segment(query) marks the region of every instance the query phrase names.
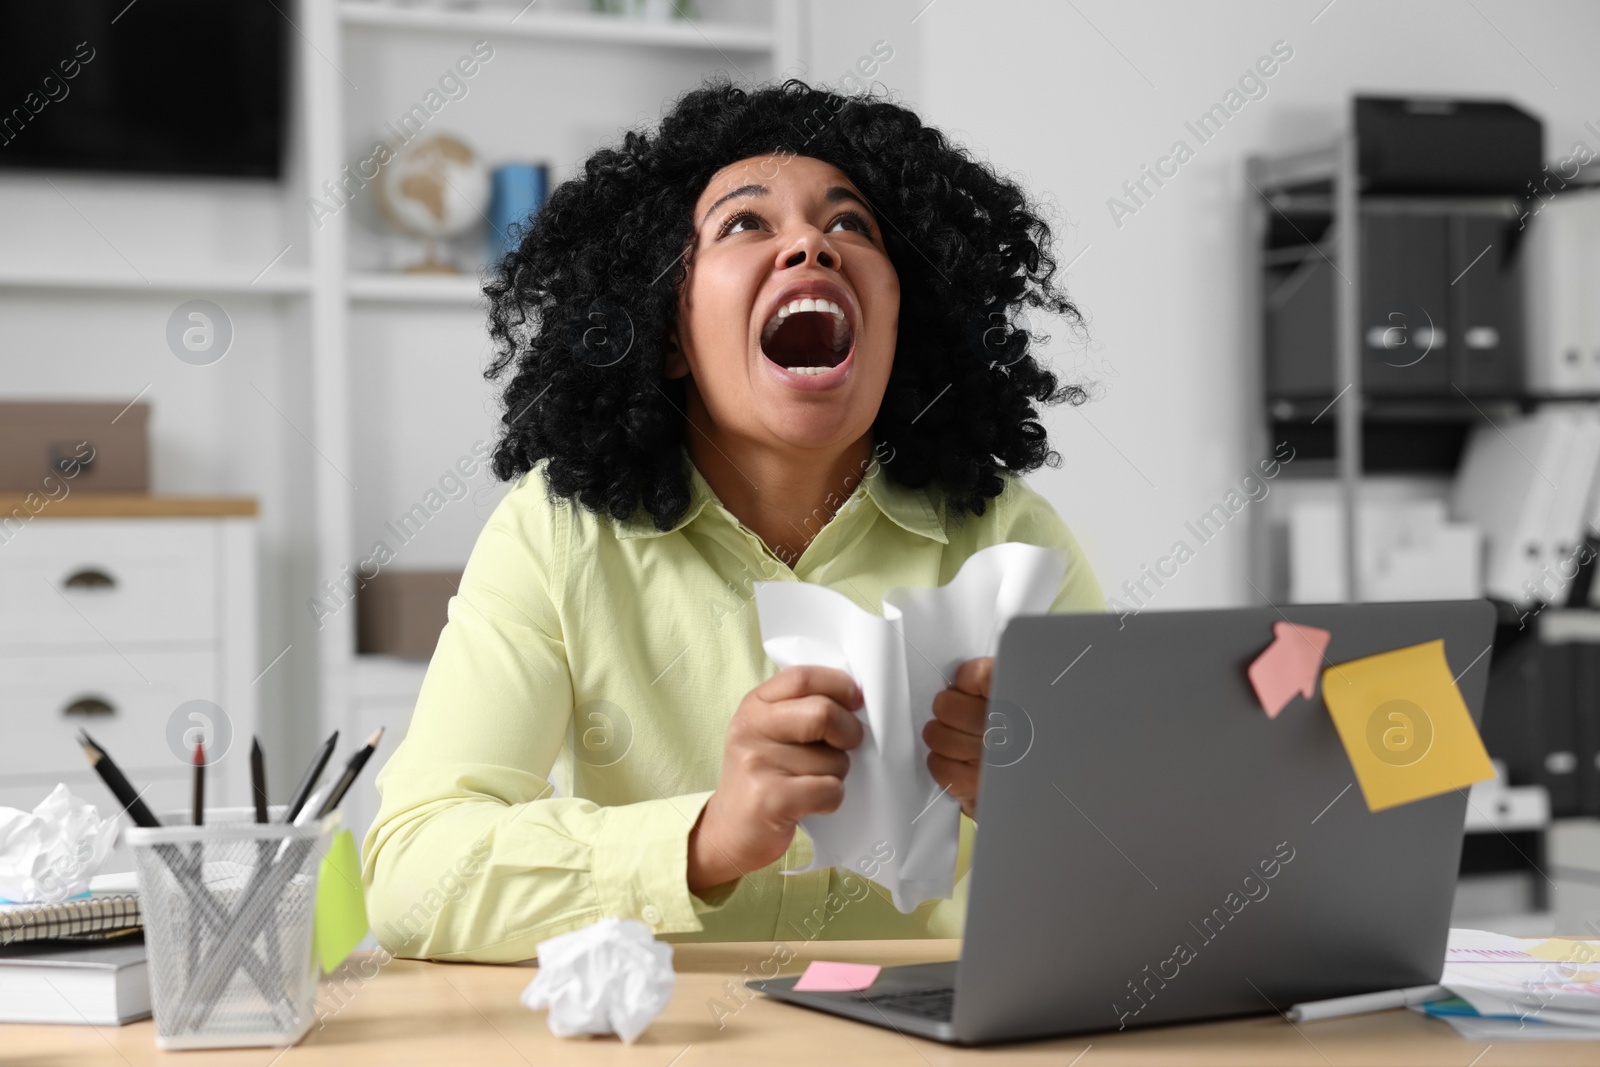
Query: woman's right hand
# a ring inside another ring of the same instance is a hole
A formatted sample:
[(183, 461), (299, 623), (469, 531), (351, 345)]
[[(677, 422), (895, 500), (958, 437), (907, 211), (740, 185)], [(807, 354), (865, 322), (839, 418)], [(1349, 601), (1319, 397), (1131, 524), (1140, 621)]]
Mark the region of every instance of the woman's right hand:
[(786, 852), (801, 817), (835, 811), (843, 800), (843, 780), (850, 766), (847, 751), (859, 745), (865, 732), (855, 712), (863, 706), (863, 695), (854, 680), (842, 670), (817, 666), (786, 667), (747, 693), (729, 724), (719, 785), (702, 810), (688, 841), (688, 886), (696, 894), (772, 863)]

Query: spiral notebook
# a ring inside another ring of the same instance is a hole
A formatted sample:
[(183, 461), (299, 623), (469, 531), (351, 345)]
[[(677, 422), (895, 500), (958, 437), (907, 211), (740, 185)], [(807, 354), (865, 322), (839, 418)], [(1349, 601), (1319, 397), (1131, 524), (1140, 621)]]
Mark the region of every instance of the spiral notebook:
[(143, 927), (135, 876), (128, 874), (98, 876), (91, 880), (90, 896), (45, 904), (0, 904), (0, 946), (47, 939), (86, 940), (103, 940), (123, 935)]

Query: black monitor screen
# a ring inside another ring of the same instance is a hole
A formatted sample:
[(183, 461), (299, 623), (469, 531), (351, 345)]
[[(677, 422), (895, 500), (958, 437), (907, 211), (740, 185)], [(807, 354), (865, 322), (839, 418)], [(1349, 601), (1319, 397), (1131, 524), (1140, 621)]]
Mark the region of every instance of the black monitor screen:
[(0, 0), (0, 166), (275, 178), (281, 174), (285, 103), (288, 16), (297, 6), (283, 0)]

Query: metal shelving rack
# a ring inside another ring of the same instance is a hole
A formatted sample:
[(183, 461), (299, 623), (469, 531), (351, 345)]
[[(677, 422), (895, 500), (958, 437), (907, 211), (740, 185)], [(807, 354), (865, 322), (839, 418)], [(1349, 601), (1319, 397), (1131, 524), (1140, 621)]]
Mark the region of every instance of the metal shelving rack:
[[(1364, 477), (1371, 472), (1364, 450), (1364, 430), (1373, 423), (1457, 428), (1488, 413), (1509, 413), (1534, 407), (1540, 399), (1519, 388), (1497, 396), (1478, 392), (1435, 395), (1371, 395), (1363, 378), (1363, 300), (1362, 217), (1419, 213), (1517, 218), (1519, 200), (1513, 196), (1372, 194), (1362, 192), (1353, 100), (1343, 130), (1332, 143), (1312, 150), (1249, 159), (1246, 177), (1258, 195), (1257, 279), (1272, 264), (1285, 264), (1316, 253), (1326, 259), (1336, 273), (1333, 325), (1334, 388), (1331, 395), (1315, 400), (1291, 400), (1267, 395), (1265, 367), (1266, 337), (1261, 338), (1263, 405), (1280, 418), (1294, 421), (1328, 412), (1334, 415), (1335, 469), (1338, 482), (1343, 537), (1344, 601), (1354, 603), (1364, 600), (1359, 569), (1358, 516)], [(1265, 228), (1276, 218), (1300, 232), (1293, 216), (1326, 218), (1326, 225), (1316, 239), (1300, 234), (1311, 251), (1266, 248)]]
[[(1251, 157), (1247, 165), (1247, 179), (1260, 195), (1262, 212), (1286, 215), (1284, 208), (1320, 208), (1332, 215), (1327, 231), (1333, 238), (1333, 255), (1329, 262), (1346, 283), (1336, 290), (1334, 354), (1338, 379), (1347, 383), (1330, 404), (1336, 415), (1336, 450), (1344, 544), (1345, 599), (1351, 603), (1361, 600), (1357, 545), (1357, 517), (1362, 469), (1362, 421), (1364, 410), (1360, 360), (1360, 239), (1357, 161), (1353, 110), (1344, 133), (1331, 145), (1314, 150), (1276, 156)], [(1325, 256), (1321, 243), (1307, 240)]]

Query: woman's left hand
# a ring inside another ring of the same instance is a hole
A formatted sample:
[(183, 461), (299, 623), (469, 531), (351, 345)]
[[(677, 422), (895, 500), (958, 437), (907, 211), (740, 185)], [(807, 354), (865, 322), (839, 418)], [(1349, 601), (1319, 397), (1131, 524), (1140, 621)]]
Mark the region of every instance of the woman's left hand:
[(987, 704), (994, 661), (993, 656), (972, 659), (961, 664), (951, 685), (935, 695), (933, 702), (934, 717), (924, 727), (923, 738), (931, 750), (927, 763), (933, 778), (960, 802), (962, 813), (975, 820), (977, 798), (987, 717)]

